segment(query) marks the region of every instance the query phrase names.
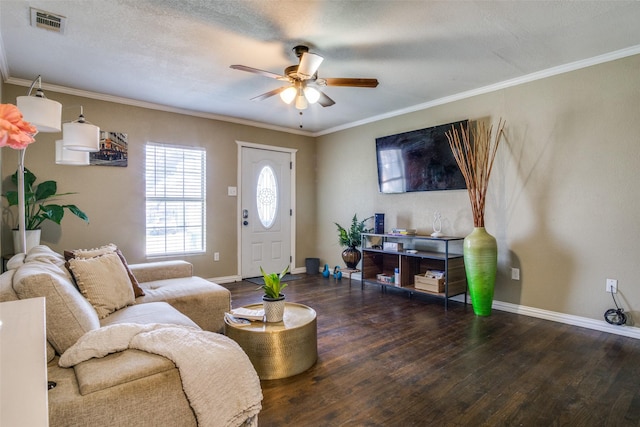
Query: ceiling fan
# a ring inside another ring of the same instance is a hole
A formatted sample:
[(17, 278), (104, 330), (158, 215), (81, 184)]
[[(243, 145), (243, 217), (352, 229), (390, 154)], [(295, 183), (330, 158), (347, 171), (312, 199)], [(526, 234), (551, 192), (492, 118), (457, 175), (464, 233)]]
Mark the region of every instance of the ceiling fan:
[(299, 64), (286, 67), (283, 75), (242, 65), (231, 65), (230, 68), (253, 73), (289, 83), (286, 85), (255, 97), (251, 100), (263, 100), (278, 94), (285, 103), (289, 104), (295, 100), (295, 107), (300, 110), (306, 109), (309, 103), (318, 103), (325, 108), (335, 104), (335, 101), (318, 89), (318, 87), (331, 86), (376, 88), (379, 80), (371, 78), (319, 78), (317, 73), (318, 69), (324, 58), (319, 55), (309, 52), (308, 46), (298, 45), (292, 49), (299, 60)]

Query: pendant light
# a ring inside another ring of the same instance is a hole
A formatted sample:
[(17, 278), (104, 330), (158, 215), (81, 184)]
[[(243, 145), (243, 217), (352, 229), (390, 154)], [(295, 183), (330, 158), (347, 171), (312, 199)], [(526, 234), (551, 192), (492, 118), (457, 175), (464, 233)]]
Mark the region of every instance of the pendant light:
[(78, 119), (72, 122), (66, 123), (63, 124), (63, 145), (65, 149), (70, 150), (77, 151), (96, 152), (100, 150), (100, 131), (99, 127), (87, 122), (83, 114), (83, 107), (80, 105), (81, 111)]
[[(61, 119), (62, 107), (61, 103), (46, 98), (41, 87), (41, 76), (39, 75), (32, 83), (29, 89), (27, 96), (21, 96), (17, 97), (16, 102), (17, 107), (23, 115), (24, 120), (29, 122), (36, 127), (38, 131), (43, 133), (60, 132), (61, 128)], [(37, 82), (38, 86), (35, 94), (31, 95), (33, 89)]]
[(55, 163), (61, 165), (65, 165), (82, 166), (90, 164), (90, 155), (88, 151), (83, 151), (71, 150), (64, 148), (64, 140), (55, 140)]

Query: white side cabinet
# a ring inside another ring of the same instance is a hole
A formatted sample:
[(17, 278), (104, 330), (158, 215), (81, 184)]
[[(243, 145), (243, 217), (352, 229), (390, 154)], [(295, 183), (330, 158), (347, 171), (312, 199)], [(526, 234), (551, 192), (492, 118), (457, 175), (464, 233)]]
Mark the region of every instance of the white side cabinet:
[(49, 426), (47, 384), (45, 298), (34, 298), (0, 303), (0, 427), (20, 427), (25, 426), (36, 427)]

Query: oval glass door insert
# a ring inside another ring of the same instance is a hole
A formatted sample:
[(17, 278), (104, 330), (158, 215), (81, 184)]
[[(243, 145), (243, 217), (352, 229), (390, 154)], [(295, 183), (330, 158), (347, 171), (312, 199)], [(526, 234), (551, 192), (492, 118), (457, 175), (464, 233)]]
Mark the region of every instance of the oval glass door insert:
[(274, 171), (272, 167), (267, 165), (262, 168), (258, 176), (256, 192), (256, 199), (257, 211), (261, 224), (266, 228), (270, 228), (274, 223), (277, 210), (278, 198), (278, 190), (277, 183)]

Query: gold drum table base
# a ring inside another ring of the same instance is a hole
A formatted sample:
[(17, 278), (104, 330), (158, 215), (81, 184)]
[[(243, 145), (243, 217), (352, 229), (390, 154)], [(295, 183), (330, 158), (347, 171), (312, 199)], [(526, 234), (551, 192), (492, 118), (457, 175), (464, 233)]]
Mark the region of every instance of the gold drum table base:
[[(317, 326), (315, 310), (302, 304), (286, 303), (283, 321), (274, 323), (254, 322), (247, 326), (239, 326), (231, 325), (225, 320), (225, 332), (227, 336), (237, 342), (248, 356), (261, 380), (279, 379), (289, 377), (305, 371), (315, 364), (317, 357)], [(262, 304), (254, 304), (245, 307), (252, 310), (263, 310)]]

